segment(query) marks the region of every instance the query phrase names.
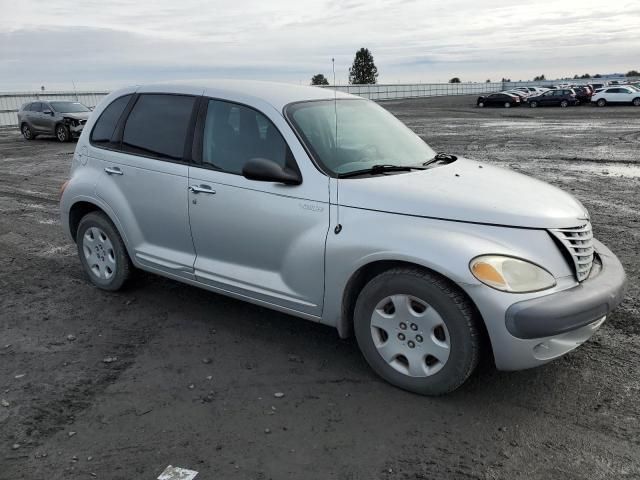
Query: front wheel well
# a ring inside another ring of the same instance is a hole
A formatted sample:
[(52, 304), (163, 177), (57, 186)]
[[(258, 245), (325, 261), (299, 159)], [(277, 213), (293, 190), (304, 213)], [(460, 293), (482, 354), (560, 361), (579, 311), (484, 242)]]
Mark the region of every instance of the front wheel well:
[(102, 212), (106, 214), (101, 208), (92, 203), (82, 201), (74, 204), (71, 208), (69, 214), (69, 229), (72, 237), (74, 241), (75, 241), (79, 225), (82, 218), (86, 215), (91, 212), (96, 211)]
[(469, 295), (454, 282), (445, 276), (438, 272), (423, 266), (409, 262), (392, 260), (383, 260), (367, 264), (359, 268), (350, 278), (346, 285), (342, 300), (341, 317), (339, 322), (338, 329), (340, 336), (344, 338), (352, 336), (354, 329), (354, 315), (355, 307), (358, 296), (366, 284), (372, 279), (385, 271), (401, 267), (408, 267), (425, 271), (437, 276), (449, 283), (450, 287), (458, 291), (469, 303), (474, 311), (474, 317), (478, 319), (478, 327), (481, 333), (483, 349), (485, 346), (493, 357), (492, 348), (484, 320), (477, 307)]

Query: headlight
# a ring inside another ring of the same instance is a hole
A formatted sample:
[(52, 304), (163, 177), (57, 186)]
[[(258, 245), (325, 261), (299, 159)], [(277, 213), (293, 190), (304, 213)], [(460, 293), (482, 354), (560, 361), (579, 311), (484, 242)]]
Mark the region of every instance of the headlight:
[(516, 293), (524, 293), (547, 289), (556, 285), (555, 279), (549, 272), (534, 264), (517, 258), (497, 255), (483, 255), (472, 260), (470, 264), (471, 273), (481, 282), (491, 287), (502, 291)]

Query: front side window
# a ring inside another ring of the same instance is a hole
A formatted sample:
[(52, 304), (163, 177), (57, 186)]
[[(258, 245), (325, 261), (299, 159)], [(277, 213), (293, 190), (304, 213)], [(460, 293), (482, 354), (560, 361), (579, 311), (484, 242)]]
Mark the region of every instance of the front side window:
[(78, 102), (64, 101), (55, 101), (50, 103), (50, 105), (53, 110), (60, 113), (70, 113), (91, 112), (88, 108), (82, 104)]
[(110, 143), (117, 124), (129, 101), (132, 95), (125, 95), (114, 100), (103, 110), (92, 131), (90, 140), (92, 143), (105, 144)]
[(435, 157), (435, 151), (393, 115), (373, 102), (356, 99), (342, 99), (304, 102), (290, 104), (286, 109), (286, 115), (320, 166), (332, 174), (337, 175), (371, 168), (375, 165), (406, 166), (418, 166)]
[(122, 141), (122, 149), (129, 152), (161, 159), (183, 161), (187, 135), (196, 98), (192, 96), (161, 94), (142, 94), (137, 100), (126, 121)]
[(31, 106), (30, 110), (34, 112), (42, 112), (43, 108), (43, 104), (40, 102), (35, 102), (31, 104)]
[(246, 162), (253, 158), (265, 158), (273, 161), (283, 167), (290, 166), (293, 161), (291, 153), (284, 139), (273, 123), (261, 113), (251, 108), (238, 104), (217, 100), (209, 100), (207, 107), (207, 112), (204, 126), (202, 150), (202, 162), (205, 166), (209, 166), (229, 173), (240, 174)]

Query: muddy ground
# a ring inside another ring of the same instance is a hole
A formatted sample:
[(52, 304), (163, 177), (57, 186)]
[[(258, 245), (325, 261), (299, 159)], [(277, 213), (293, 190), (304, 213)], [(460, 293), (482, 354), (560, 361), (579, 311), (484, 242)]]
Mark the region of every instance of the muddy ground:
[(237, 479), (623, 479), (640, 478), (640, 264), (637, 259), (640, 248), (640, 109), (631, 107), (477, 109), (473, 97), (454, 97), (382, 103), (426, 139), (434, 148), (514, 168), (573, 192), (591, 211), (595, 234), (619, 256), (629, 275), (627, 298), (590, 342), (562, 359), (533, 370), (502, 374), (485, 365), (459, 391), (442, 398), (423, 398), (391, 387), (372, 374), (352, 340), (340, 341), (335, 330), (143, 273), (122, 293), (104, 293), (87, 284), (72, 246), (63, 235), (58, 220), (57, 193), (67, 174), (74, 146), (43, 137), (27, 143), (15, 130), (0, 130), (0, 463), (0, 479), (154, 479), (170, 464), (199, 471), (198, 480)]

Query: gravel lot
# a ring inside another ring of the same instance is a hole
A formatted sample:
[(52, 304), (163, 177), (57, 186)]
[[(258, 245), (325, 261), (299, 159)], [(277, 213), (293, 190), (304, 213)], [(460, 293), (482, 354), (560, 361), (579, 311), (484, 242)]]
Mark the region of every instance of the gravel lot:
[(340, 341), (335, 330), (143, 273), (122, 293), (105, 293), (90, 286), (84, 277), (72, 246), (63, 235), (58, 221), (57, 194), (67, 174), (74, 146), (43, 137), (28, 143), (15, 130), (0, 130), (0, 479), (155, 479), (169, 464), (199, 471), (198, 479), (524, 479), (640, 479), (640, 264), (637, 259), (640, 248), (640, 108), (624, 107), (477, 109), (473, 97), (451, 97), (382, 103), (437, 149), (517, 169), (573, 192), (592, 213), (595, 234), (620, 257), (630, 280), (626, 299), (591, 341), (559, 361), (529, 371), (502, 373), (485, 364), (462, 389), (444, 398), (423, 398), (394, 388), (375, 377), (360, 355), (354, 340)]

